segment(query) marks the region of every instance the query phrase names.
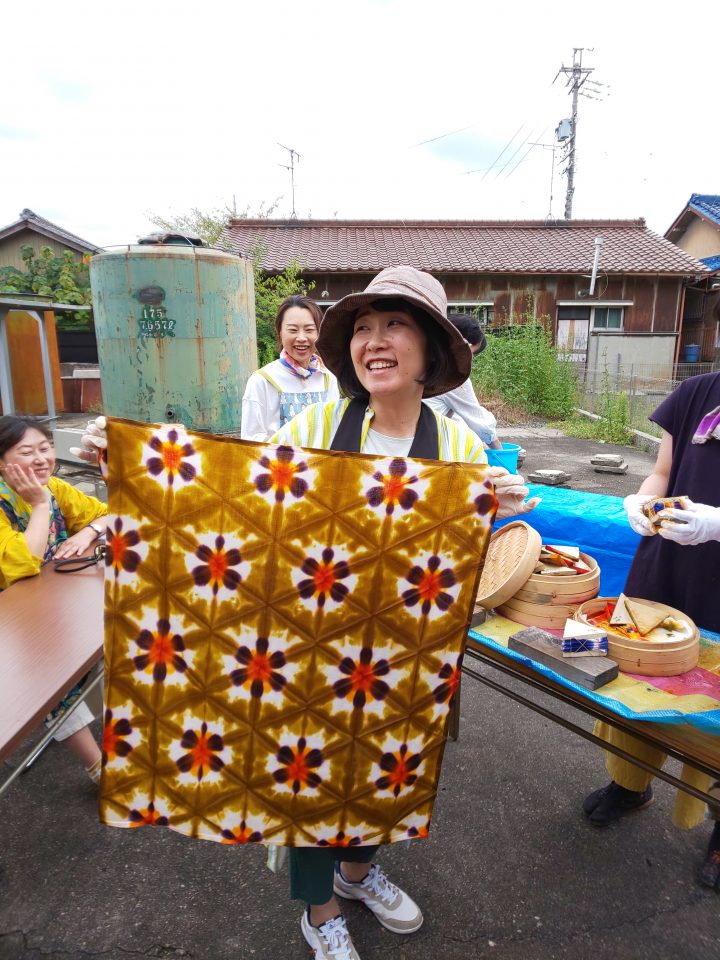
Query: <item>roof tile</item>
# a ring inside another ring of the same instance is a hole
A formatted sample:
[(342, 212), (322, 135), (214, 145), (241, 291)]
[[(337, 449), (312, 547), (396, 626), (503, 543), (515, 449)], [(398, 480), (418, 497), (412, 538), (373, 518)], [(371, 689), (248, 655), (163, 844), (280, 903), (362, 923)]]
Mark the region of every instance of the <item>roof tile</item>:
[(433, 272), (512, 273), (587, 273), (592, 267), (595, 237), (603, 238), (600, 266), (603, 273), (688, 275), (707, 273), (706, 266), (646, 227), (644, 220), (556, 221), (293, 221), (262, 219), (253, 220), (232, 219), (223, 234), (236, 252), (247, 255), (260, 245), (264, 250), (261, 266), (268, 271), (281, 270), (294, 258), (307, 272), (375, 272), (390, 265), (405, 263)]

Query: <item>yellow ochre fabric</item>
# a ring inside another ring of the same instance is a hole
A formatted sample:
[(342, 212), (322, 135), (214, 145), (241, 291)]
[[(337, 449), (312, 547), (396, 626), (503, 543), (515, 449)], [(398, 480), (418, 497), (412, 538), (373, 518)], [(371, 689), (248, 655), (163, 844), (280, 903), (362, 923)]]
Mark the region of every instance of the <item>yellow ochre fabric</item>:
[(275, 443), (252, 443), (112, 419), (108, 426), (110, 530), (106, 582), (106, 705), (100, 811), (103, 823), (118, 826), (164, 825), (190, 836), (227, 843), (272, 842), (286, 845), (327, 847), (385, 843), (427, 835), (440, 771), (450, 702), (457, 687), (464, 642), (497, 503), (486, 466), (312, 451)]

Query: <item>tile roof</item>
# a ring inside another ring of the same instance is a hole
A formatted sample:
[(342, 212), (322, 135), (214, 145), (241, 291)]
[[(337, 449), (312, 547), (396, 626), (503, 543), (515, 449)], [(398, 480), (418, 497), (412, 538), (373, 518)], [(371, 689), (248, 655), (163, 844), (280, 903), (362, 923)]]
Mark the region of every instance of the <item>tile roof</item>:
[(701, 215), (720, 225), (720, 195), (710, 195), (692, 194), (687, 205)]
[(701, 262), (705, 264), (711, 272), (715, 272), (720, 271), (720, 255), (714, 255), (716, 256), (711, 256), (700, 258)]
[(20, 219), (0, 229), (0, 239), (26, 228), (34, 229), (39, 233), (66, 244), (71, 248), (81, 252), (99, 252), (102, 248), (88, 242), (46, 219), (40, 216), (30, 209), (26, 208), (20, 212)]
[(381, 221), (231, 219), (222, 236), (236, 252), (246, 255), (259, 246), (263, 248), (262, 268), (269, 271), (281, 270), (294, 258), (306, 272), (374, 272), (393, 264), (407, 263), (432, 272), (574, 274), (591, 271), (596, 236), (603, 239), (600, 267), (603, 273), (697, 275), (707, 273), (707, 267), (649, 229), (643, 220), (505, 221)]

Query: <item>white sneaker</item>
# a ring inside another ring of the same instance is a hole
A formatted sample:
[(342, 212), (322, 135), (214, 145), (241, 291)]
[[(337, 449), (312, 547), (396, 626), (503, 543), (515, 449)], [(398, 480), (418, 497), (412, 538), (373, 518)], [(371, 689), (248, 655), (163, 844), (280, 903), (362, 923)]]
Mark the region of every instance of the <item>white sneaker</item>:
[(313, 951), (316, 960), (361, 960), (355, 948), (349, 935), (344, 917), (341, 915), (323, 923), (318, 927), (313, 926), (310, 922), (307, 908), (303, 913), (301, 924), (301, 930), (307, 942)]
[(377, 864), (373, 863), (367, 876), (361, 882), (349, 882), (342, 876), (338, 862), (334, 876), (334, 893), (342, 897), (361, 901), (369, 908), (384, 927), (392, 932), (400, 934), (409, 934), (415, 932), (422, 926), (423, 916), (418, 906), (406, 893), (390, 882), (385, 873)]

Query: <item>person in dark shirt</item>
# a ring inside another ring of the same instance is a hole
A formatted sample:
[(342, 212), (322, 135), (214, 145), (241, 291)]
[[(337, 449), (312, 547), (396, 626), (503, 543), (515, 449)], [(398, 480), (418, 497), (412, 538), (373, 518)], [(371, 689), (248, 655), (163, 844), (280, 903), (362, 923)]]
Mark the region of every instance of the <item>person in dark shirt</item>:
[[(720, 372), (687, 379), (649, 417), (662, 428), (662, 440), (653, 473), (643, 482), (637, 494), (627, 497), (624, 504), (631, 527), (642, 536), (623, 591), (630, 596), (663, 602), (686, 613), (701, 628), (720, 633)], [(582, 808), (592, 824), (601, 827), (652, 803), (651, 774), (609, 752), (606, 761), (612, 782), (586, 797)], [(709, 791), (719, 800), (709, 811), (716, 821), (700, 876), (701, 882), (720, 890), (720, 782)], [(664, 763), (666, 755), (601, 722), (596, 727), (597, 735), (658, 768)], [(687, 510), (666, 510), (657, 515), (664, 518), (659, 527), (652, 525), (641, 511), (648, 498), (686, 496), (691, 499)], [(682, 826), (695, 826), (699, 804), (684, 795), (684, 804), (679, 800), (674, 819)], [(689, 774), (697, 783), (698, 771)]]

